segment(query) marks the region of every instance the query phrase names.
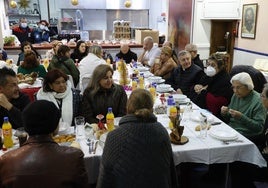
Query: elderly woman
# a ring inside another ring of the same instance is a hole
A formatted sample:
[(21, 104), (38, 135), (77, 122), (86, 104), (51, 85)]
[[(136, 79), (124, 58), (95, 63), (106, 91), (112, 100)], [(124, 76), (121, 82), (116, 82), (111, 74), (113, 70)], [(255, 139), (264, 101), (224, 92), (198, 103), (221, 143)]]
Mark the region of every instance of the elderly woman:
[(231, 82), (234, 93), (231, 99), (229, 106), (222, 106), (221, 113), (224, 119), (228, 121), (230, 126), (246, 137), (253, 141), (255, 143), (256, 138), (262, 134), (264, 124), (266, 115), (265, 109), (261, 102), (259, 93), (253, 90), (254, 86), (251, 78), (248, 73), (243, 72), (239, 73), (232, 77)]
[(160, 60), (159, 62), (155, 61), (155, 62), (151, 68), (150, 71), (156, 76), (161, 76), (162, 78), (166, 80), (168, 78), (169, 78), (172, 71), (176, 66), (177, 68), (177, 63), (173, 60), (172, 55), (172, 49), (169, 47), (167, 46), (163, 46), (161, 52), (160, 56)]
[[(153, 113), (153, 100), (151, 95), (147, 90), (141, 89), (137, 89), (131, 94), (127, 104), (127, 115), (122, 118), (119, 123), (119, 128), (109, 133), (106, 140), (102, 159), (97, 187), (127, 187), (131, 184), (131, 187), (158, 187), (165, 188), (178, 187), (176, 174), (171, 146), (168, 134), (166, 130), (157, 120), (157, 119)], [(133, 155), (137, 156), (139, 157), (133, 157)]]
[(202, 108), (206, 108), (207, 109), (211, 112), (218, 117), (220, 117), (221, 107), (224, 106), (228, 105), (233, 94), (233, 92), (231, 88), (230, 77), (226, 70), (226, 63), (222, 55), (218, 54), (212, 54), (208, 59), (208, 66), (205, 71), (206, 75), (206, 76), (202, 78), (199, 82), (199, 83), (194, 86), (194, 92), (196, 93), (196, 97), (193, 100), (196, 104)]
[(62, 70), (65, 74), (70, 75), (71, 75), (74, 83), (74, 87), (76, 87), (79, 82), (79, 71), (75, 65), (73, 60), (70, 57), (70, 49), (69, 47), (65, 45), (61, 45), (58, 50), (58, 51), (57, 55), (53, 56), (53, 57), (47, 69), (50, 70), (57, 68), (58, 69)]
[(127, 96), (125, 91), (122, 86), (118, 85), (113, 82), (113, 70), (110, 65), (102, 64), (96, 67), (91, 78), (88, 86), (85, 90), (83, 94), (82, 103), (82, 113), (88, 123), (97, 123), (98, 121), (95, 117), (100, 114), (106, 116), (108, 107), (112, 107), (113, 112), (116, 118), (122, 116), (126, 114), (126, 108)]
[(79, 108), (81, 101), (80, 91), (71, 88), (71, 84), (68, 80), (69, 77), (59, 69), (54, 69), (50, 71), (49, 71), (46, 76), (43, 83), (43, 87), (38, 91), (37, 96), (37, 100), (41, 100), (41, 99), (50, 101), (54, 103), (58, 108), (61, 112), (61, 121), (68, 123), (70, 125), (74, 125), (74, 120), (73, 122), (74, 117), (78, 116), (79, 114)]
[(18, 68), (18, 73), (27, 74), (32, 74), (30, 73), (35, 72), (39, 75), (37, 76), (40, 77), (44, 78), (46, 74), (46, 71), (43, 65), (40, 65), (39, 61), (36, 56), (35, 52), (31, 51), (30, 52), (25, 54), (24, 60), (20, 66)]
[(81, 40), (79, 41), (78, 41), (76, 46), (72, 54), (71, 53), (71, 57), (75, 63), (80, 63), (80, 62), (83, 58), (87, 56), (88, 52), (88, 47), (86, 43), (84, 43), (86, 42)]

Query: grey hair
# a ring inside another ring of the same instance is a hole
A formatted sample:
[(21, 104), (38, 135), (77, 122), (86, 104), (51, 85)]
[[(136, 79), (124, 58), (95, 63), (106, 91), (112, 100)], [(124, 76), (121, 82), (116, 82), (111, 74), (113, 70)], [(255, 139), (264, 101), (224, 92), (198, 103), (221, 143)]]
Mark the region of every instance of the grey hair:
[(179, 50), (178, 57), (184, 56), (182, 55), (189, 54), (190, 56), (190, 52), (186, 50), (181, 50), (180, 52)]
[(245, 72), (240, 72), (242, 73), (239, 73), (235, 75), (232, 77), (230, 82), (232, 83), (233, 81), (237, 81), (246, 86), (248, 86), (246, 87), (250, 90), (253, 90), (254, 86), (253, 82), (249, 74)]
[(144, 41), (148, 41), (153, 43), (154, 42), (152, 37), (150, 36), (146, 36), (144, 39)]

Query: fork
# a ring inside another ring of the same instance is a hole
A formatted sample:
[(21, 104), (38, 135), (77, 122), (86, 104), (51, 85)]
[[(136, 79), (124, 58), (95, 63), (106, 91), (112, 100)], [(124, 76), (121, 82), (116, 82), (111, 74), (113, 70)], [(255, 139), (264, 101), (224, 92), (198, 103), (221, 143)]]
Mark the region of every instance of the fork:
[(241, 143), (245, 141), (241, 140), (228, 140), (230, 141), (224, 140), (226, 141), (222, 141), (223, 144), (228, 145), (231, 143)]

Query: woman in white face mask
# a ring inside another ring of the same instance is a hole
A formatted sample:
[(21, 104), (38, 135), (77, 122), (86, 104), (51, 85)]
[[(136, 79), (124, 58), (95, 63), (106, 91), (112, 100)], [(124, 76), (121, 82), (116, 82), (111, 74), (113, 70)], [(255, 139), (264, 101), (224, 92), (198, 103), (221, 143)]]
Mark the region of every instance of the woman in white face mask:
[(229, 73), (226, 70), (226, 61), (223, 55), (214, 53), (209, 57), (208, 61), (208, 65), (206, 69), (204, 71), (206, 74), (206, 76), (202, 78), (198, 84), (194, 86), (194, 91), (196, 95), (194, 102), (202, 108), (208, 109), (210, 111), (215, 115), (219, 117), (220, 117), (220, 110), (221, 106), (228, 104), (229, 104), (233, 92), (231, 88), (230, 77)]

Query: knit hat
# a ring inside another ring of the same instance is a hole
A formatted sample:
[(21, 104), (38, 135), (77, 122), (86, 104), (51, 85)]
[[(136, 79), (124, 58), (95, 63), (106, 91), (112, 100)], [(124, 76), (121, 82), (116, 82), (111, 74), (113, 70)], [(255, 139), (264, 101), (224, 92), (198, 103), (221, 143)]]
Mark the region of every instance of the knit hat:
[(240, 72), (242, 73), (239, 73), (235, 75), (232, 77), (230, 82), (232, 83), (234, 81), (238, 81), (242, 84), (247, 86), (249, 90), (253, 90), (254, 86), (253, 82), (249, 74), (245, 72)]
[(60, 117), (60, 112), (53, 102), (42, 100), (37, 100), (27, 106), (22, 113), (22, 118), (25, 129), (28, 133), (30, 135), (42, 135), (49, 134), (53, 132), (57, 129), (59, 123)]
[(5, 61), (7, 60), (7, 53), (3, 50), (0, 48), (0, 54), (2, 54), (2, 60)]

